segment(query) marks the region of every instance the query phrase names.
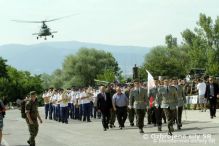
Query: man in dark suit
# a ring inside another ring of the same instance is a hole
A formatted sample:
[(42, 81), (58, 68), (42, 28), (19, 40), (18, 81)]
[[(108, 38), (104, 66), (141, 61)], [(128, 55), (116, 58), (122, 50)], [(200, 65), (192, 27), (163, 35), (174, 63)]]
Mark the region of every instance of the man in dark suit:
[(209, 82), (206, 87), (206, 95), (205, 95), (208, 100), (210, 104), (210, 116), (212, 120), (214, 116), (215, 117), (216, 117), (216, 113), (217, 97), (218, 92), (219, 94), (219, 89), (217, 84), (215, 83), (214, 82), (212, 77), (209, 77), (209, 81), (208, 79)]
[(109, 125), (110, 115), (110, 111), (112, 108), (112, 100), (110, 96), (110, 95), (105, 93), (105, 87), (103, 86), (100, 87), (100, 92), (97, 96), (97, 105), (98, 111), (101, 111), (102, 115), (102, 124), (105, 132), (108, 128), (109, 130), (108, 123)]

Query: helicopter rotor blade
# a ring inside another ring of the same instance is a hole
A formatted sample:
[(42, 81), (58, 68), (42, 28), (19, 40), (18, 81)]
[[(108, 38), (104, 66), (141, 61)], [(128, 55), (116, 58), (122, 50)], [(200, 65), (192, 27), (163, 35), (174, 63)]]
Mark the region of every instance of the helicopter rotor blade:
[(54, 32), (50, 32), (53, 33), (58, 33), (58, 31), (52, 31)]
[(13, 21), (21, 23), (43, 23), (43, 21), (32, 21), (20, 20), (11, 20)]
[(31, 35), (39, 35), (39, 33), (34, 33)]
[(54, 19), (46, 20), (43, 22), (49, 22), (58, 20), (66, 18), (77, 15), (79, 14), (73, 14), (71, 15), (65, 16), (56, 18)]

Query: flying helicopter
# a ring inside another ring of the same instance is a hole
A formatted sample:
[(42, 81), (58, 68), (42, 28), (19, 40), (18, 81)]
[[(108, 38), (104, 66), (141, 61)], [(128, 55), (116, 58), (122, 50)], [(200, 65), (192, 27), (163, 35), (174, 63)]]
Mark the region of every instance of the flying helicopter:
[(69, 17), (73, 16), (71, 15), (62, 17), (57, 18), (48, 20), (37, 21), (33, 21), (19, 20), (11, 20), (13, 21), (21, 23), (42, 23), (40, 30), (38, 33), (34, 33), (31, 35), (36, 35), (37, 40), (40, 38), (44, 37), (44, 40), (47, 40), (47, 36), (52, 36), (50, 37), (54, 38), (54, 33), (57, 33), (57, 31), (51, 31), (51, 30), (46, 23), (49, 22), (55, 21)]

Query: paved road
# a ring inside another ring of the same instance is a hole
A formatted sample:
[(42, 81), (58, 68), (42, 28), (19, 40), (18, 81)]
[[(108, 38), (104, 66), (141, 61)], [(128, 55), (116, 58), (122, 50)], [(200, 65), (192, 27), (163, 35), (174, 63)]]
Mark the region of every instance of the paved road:
[[(193, 111), (186, 111), (187, 119), (185, 119), (185, 115), (183, 112), (183, 129), (180, 131), (175, 131), (174, 134), (175, 137), (171, 137), (172, 141), (167, 134), (167, 127), (164, 123), (162, 134), (157, 132), (157, 128), (152, 125), (146, 125), (147, 121), (145, 121), (146, 126), (144, 128), (145, 134), (143, 135), (138, 133), (138, 129), (134, 127), (130, 127), (128, 121), (126, 123), (126, 127), (123, 131), (118, 129), (118, 124), (116, 123), (117, 127), (104, 132), (101, 125), (101, 121), (98, 119), (93, 121), (89, 123), (76, 121), (77, 120), (70, 120), (69, 124), (63, 124), (48, 120), (44, 120), (44, 123), (40, 125), (40, 129), (38, 135), (36, 139), (37, 146), (129, 146), (162, 145), (162, 146), (169, 145), (176, 145), (180, 146), (185, 144), (194, 146), (209, 145), (207, 146), (215, 145), (219, 143), (219, 118), (211, 119), (209, 117), (209, 111), (205, 112)], [(4, 120), (3, 141), (3, 145), (8, 146), (27, 146), (26, 142), (29, 136), (27, 126), (24, 120), (20, 116), (20, 111), (16, 110), (11, 110), (7, 112), (6, 118)], [(43, 118), (44, 116), (42, 107), (40, 111)], [(160, 140), (160, 143), (157, 141)]]

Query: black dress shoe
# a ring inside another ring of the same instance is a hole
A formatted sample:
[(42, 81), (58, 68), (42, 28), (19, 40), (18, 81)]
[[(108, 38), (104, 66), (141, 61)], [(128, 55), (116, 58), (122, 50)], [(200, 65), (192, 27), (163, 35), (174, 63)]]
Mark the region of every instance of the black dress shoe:
[(158, 126), (158, 131), (162, 131), (161, 126)]
[(107, 128), (104, 128), (104, 131), (107, 131)]
[(130, 126), (133, 127), (134, 125), (134, 123), (131, 123)]
[(181, 130), (181, 129), (180, 125), (177, 125), (177, 129), (180, 130)]
[(168, 135), (172, 136), (173, 135), (171, 131), (168, 131)]
[(140, 128), (139, 133), (143, 134), (141, 133), (144, 133), (143, 129), (141, 129)]

